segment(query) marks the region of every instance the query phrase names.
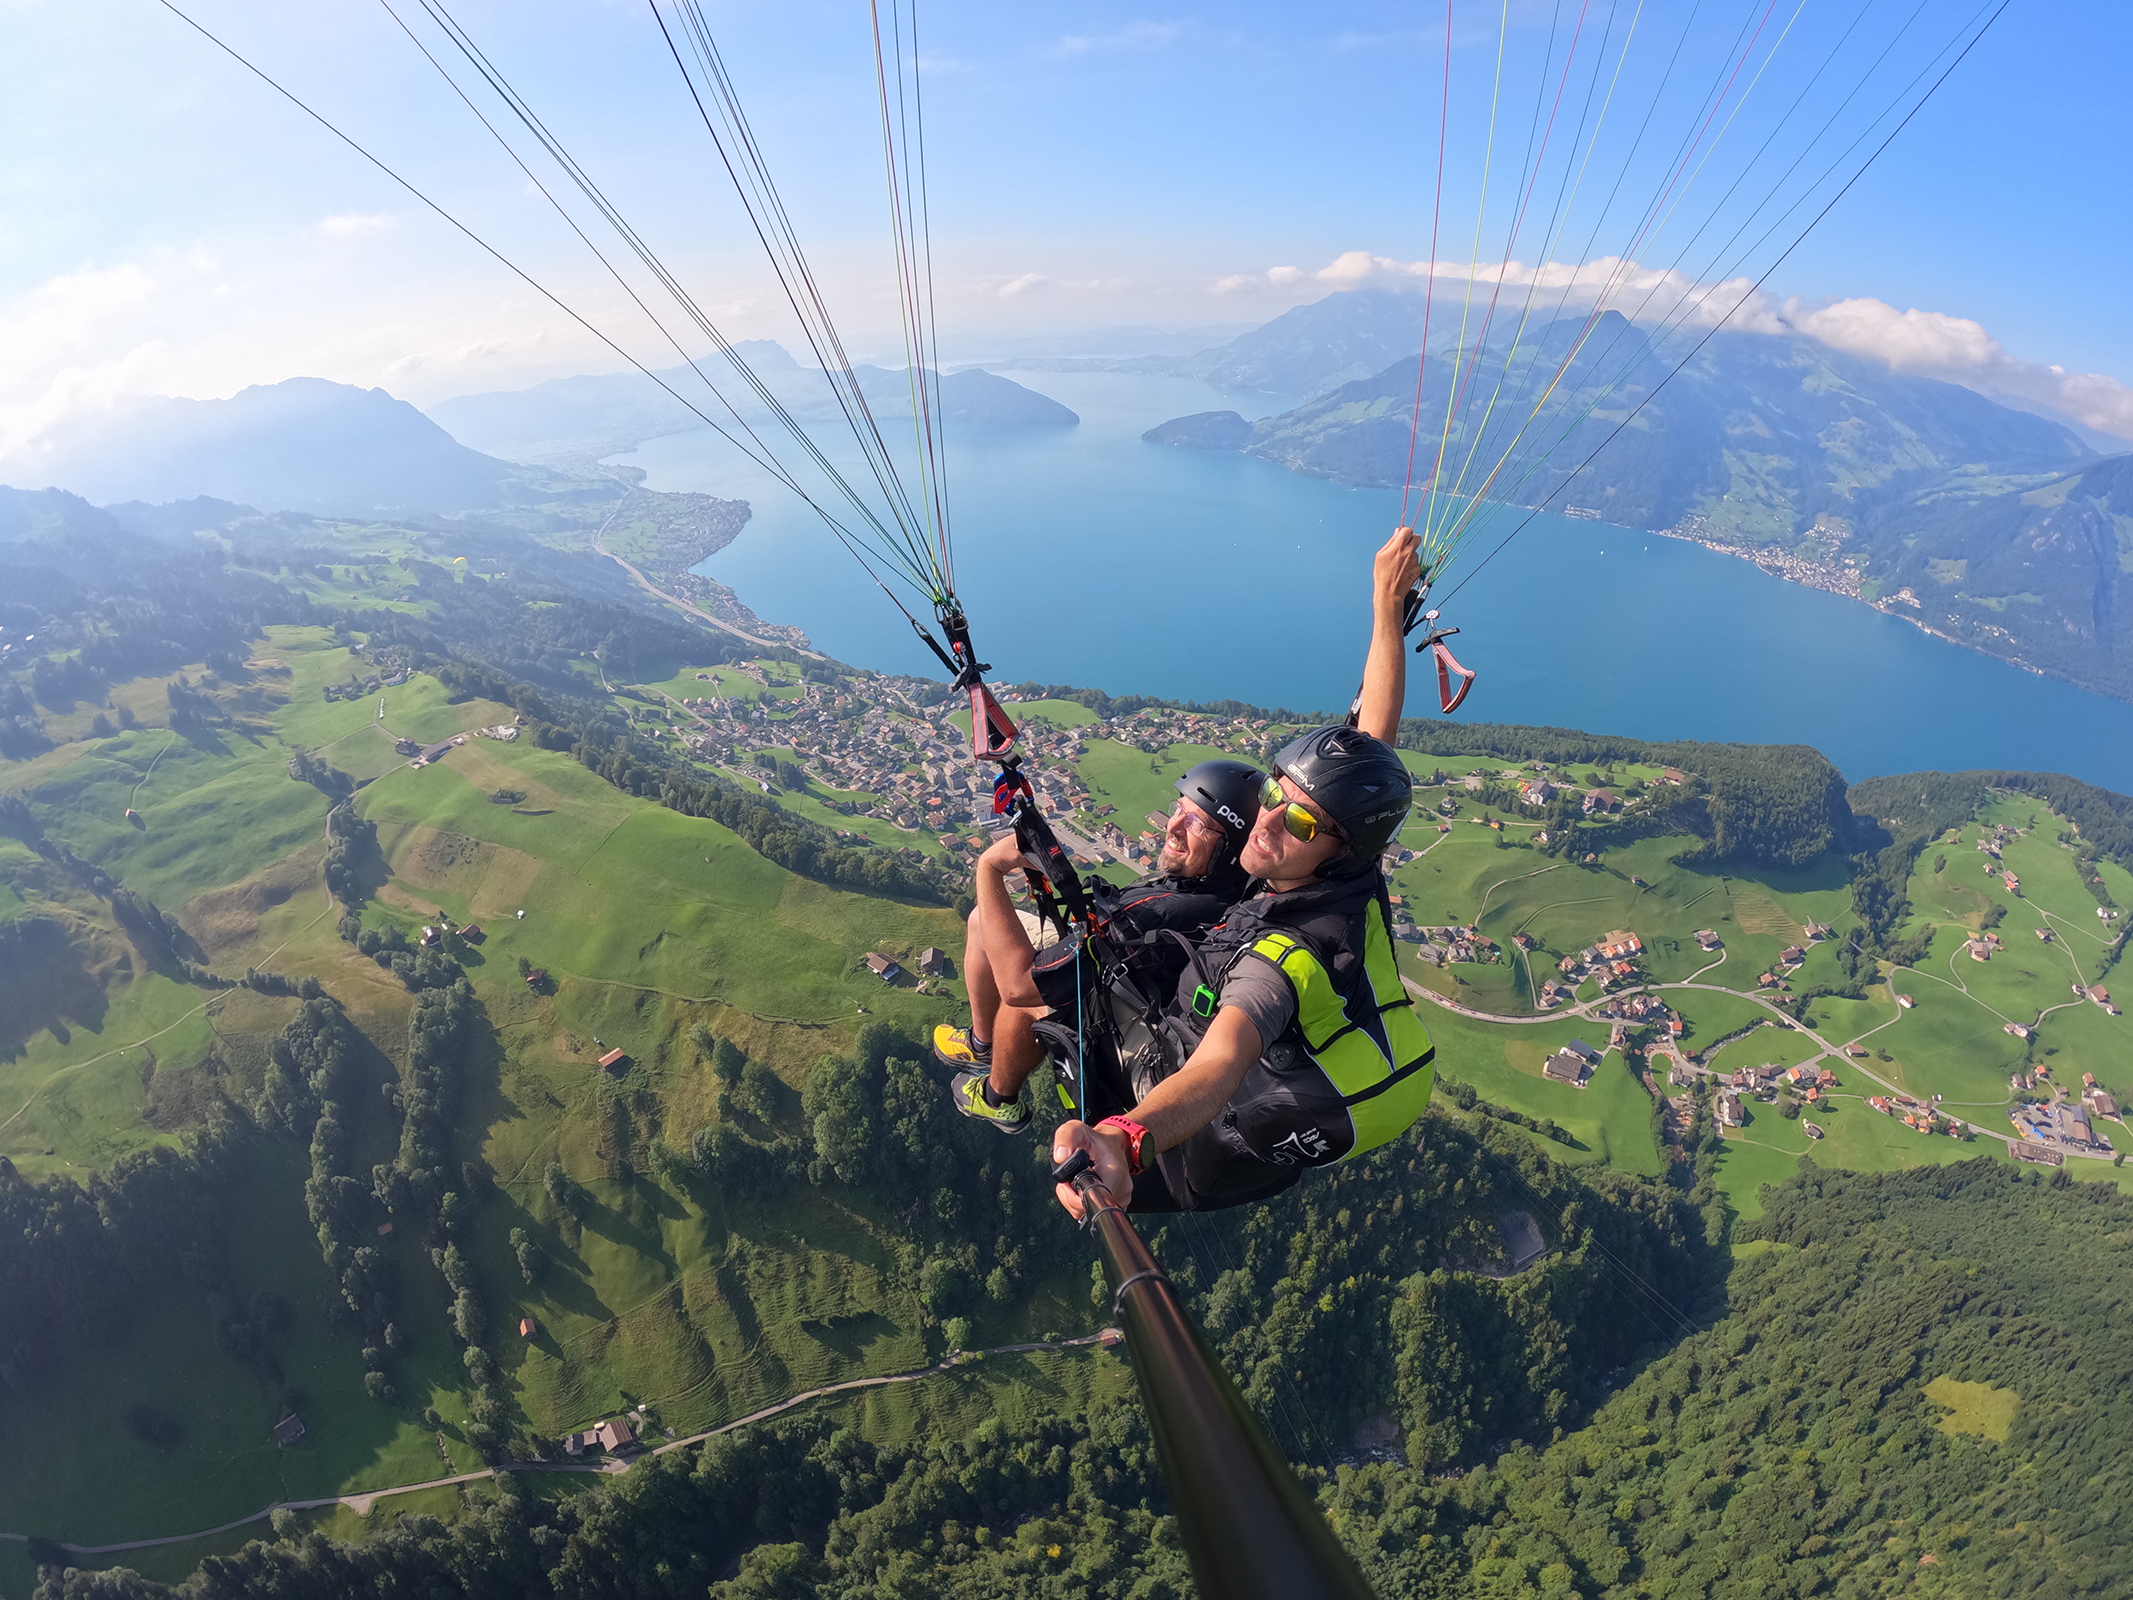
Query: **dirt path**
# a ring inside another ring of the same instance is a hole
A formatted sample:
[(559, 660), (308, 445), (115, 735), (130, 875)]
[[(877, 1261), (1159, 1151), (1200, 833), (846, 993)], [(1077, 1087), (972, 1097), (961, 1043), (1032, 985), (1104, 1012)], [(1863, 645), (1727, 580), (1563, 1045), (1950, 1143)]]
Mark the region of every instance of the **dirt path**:
[[(390, 1496), (464, 1484), (494, 1477), (500, 1472), (566, 1472), (616, 1474), (627, 1472), (635, 1460), (667, 1454), (785, 1413), (817, 1399), (852, 1391), (912, 1382), (949, 1372), (973, 1357), (1099, 1346), (1117, 1331), (1108, 1328), (1093, 1334), (1057, 1341), (1021, 1343), (952, 1355), (935, 1365), (908, 1372), (849, 1380), (805, 1391), (720, 1426), (665, 1443), (639, 1457), (599, 1463), (526, 1463), (344, 1495), (278, 1502), (252, 1514), (209, 1529), (177, 1535), (99, 1545), (87, 1545), (54, 1541), (58, 1548), (74, 1555), (105, 1555), (175, 1544), (211, 1537), (271, 1518), (275, 1510), (305, 1510), (344, 1506), (366, 1517), (377, 1500)], [(0, 1531), (0, 1539), (26, 1543), (29, 1535)]]

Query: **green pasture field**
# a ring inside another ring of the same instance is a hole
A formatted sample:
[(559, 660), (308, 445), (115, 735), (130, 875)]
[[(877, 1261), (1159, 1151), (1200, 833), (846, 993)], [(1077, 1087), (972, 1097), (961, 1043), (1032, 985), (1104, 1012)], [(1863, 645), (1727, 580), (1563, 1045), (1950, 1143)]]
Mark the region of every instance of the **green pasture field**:
[(1883, 1032), (1904, 1014), (1884, 984), (1869, 986), (1867, 999), (1853, 1000), (1836, 997), (1821, 997), (1809, 1003), (1808, 1016), (1809, 1025), (1839, 1047), (1857, 1040), (1871, 1049), (1883, 1043)]
[[(900, 955), (951, 941), (956, 926), (950, 912), (849, 895), (795, 877), (761, 857), (716, 823), (680, 815), (616, 791), (566, 756), (525, 745), (469, 742), (424, 770), (400, 769), (362, 791), (358, 808), (375, 823), (403, 890), (460, 918), (490, 919), (475, 986), (517, 985), (517, 955), (564, 978), (733, 1006), (815, 1023), (852, 1016), (859, 1004), (896, 1014), (898, 1000), (925, 1009), (927, 1001), (882, 986), (858, 965), (869, 948)], [(487, 794), (506, 785), (529, 797), (517, 807), (491, 804)]]
[[(774, 661), (755, 662), (774, 680), (769, 688), (729, 665), (683, 665), (668, 679), (634, 685), (655, 698), (662, 693), (676, 700), (721, 698), (726, 699), (760, 700), (767, 697), (776, 700), (799, 699), (802, 693), (788, 664)], [(709, 675), (708, 681), (698, 679), (700, 673)]]
[[(1038, 699), (1003, 702), (1011, 718), (1018, 723), (1038, 723), (1061, 729), (1088, 726), (1101, 720), (1096, 712), (1076, 701), (1059, 699)], [(967, 708), (955, 714), (957, 724), (967, 736), (969, 729), (969, 713)]]
[[(1229, 751), (1205, 744), (1173, 744), (1153, 755), (1112, 739), (1091, 739), (1076, 768), (1094, 806), (1113, 805), (1118, 814), (1105, 820), (1117, 824), (1132, 839), (1147, 826), (1144, 817), (1153, 812), (1168, 813), (1177, 801), (1176, 780), (1191, 767), (1204, 760), (1231, 756)], [(1064, 704), (1085, 710), (1072, 702), (1033, 702), (1037, 705)]]
[[(1675, 988), (1664, 991), (1663, 998), (1682, 1014), (1689, 1025), (1681, 1044), (1693, 1051), (1703, 1051), (1736, 1030), (1758, 1021), (1776, 1016), (1769, 1007), (1745, 996), (1709, 990)], [(1769, 1030), (1759, 1029), (1754, 1039), (1759, 1047)]]
[[(890, 848), (915, 848), (937, 859), (954, 855), (951, 844), (944, 844), (940, 833), (924, 829), (907, 832), (884, 818), (840, 813), (824, 802), (825, 798), (874, 805), (881, 797), (872, 791), (840, 790), (811, 775), (805, 788), (797, 791), (777, 785), (776, 804), (831, 830), (856, 834), (870, 842)], [(797, 754), (791, 745), (761, 747), (776, 757), (794, 761)], [(750, 783), (747, 767), (719, 770), (736, 783)], [(960, 800), (953, 807), (956, 815), (967, 819), (969, 806)], [(966, 826), (947, 836), (952, 841), (971, 831)]]
[(1513, 1027), (1493, 1026), (1425, 1004), (1419, 1011), (1437, 1047), (1437, 1075), (1470, 1084), (1483, 1098), (1540, 1119), (1552, 1118), (1579, 1142), (1573, 1151), (1547, 1140), (1541, 1146), (1558, 1159), (1602, 1161), (1628, 1172), (1657, 1176), (1665, 1167), (1650, 1135), (1651, 1099), (1617, 1052), (1608, 1052), (1581, 1089), (1542, 1078), (1541, 1061), (1575, 1037), (1604, 1050), (1608, 1029), (1573, 1019)]
[[(1466, 819), (1494, 814), (1468, 800), (1449, 834), (1439, 835), (1425, 823), (1418, 845), (1412, 824), (1407, 843), (1428, 853), (1395, 870), (1394, 890), (1408, 896), (1412, 916), (1420, 924), (1474, 923), (1501, 945), (1521, 931), (1541, 941), (1534, 962), (1551, 976), (1557, 961), (1620, 927), (1636, 933), (1645, 945), (1644, 968), (1659, 982), (1677, 982), (1701, 971), (1698, 981), (1747, 991), (1786, 944), (1799, 943), (1806, 920), (1827, 921), (1840, 939), (1850, 921), (1848, 888), (1841, 862), (1789, 875), (1767, 870), (1721, 874), (1674, 861), (1698, 843), (1685, 835), (1636, 840), (1592, 865), (1497, 845), (1499, 835)], [(1691, 935), (1709, 926), (1725, 939), (1724, 961), (1698, 947)], [(1810, 983), (1820, 962), (1836, 972), (1833, 948), (1816, 947), (1797, 983)]]
[[(281, 1414), (279, 1389), (218, 1347), (198, 1291), (181, 1286), (150, 1296), (105, 1342), (68, 1352), (47, 1385), (11, 1403), (10, 1424), (69, 1439), (65, 1451), (10, 1452), (0, 1462), (0, 1497), (11, 1527), (83, 1544), (165, 1536), (219, 1524), (282, 1499), (309, 1498), (448, 1475), (432, 1436), (414, 1413), (434, 1403), (454, 1434), (465, 1420), (456, 1395), (465, 1375), (443, 1317), (445, 1290), (411, 1238), (401, 1244), (400, 1322), (415, 1344), (395, 1372), (411, 1405), (383, 1407), (364, 1394), (358, 1336), (330, 1324), (319, 1305), (331, 1282), (304, 1214), (302, 1191), (309, 1164), (296, 1144), (260, 1139), (248, 1144), (239, 1186), (258, 1203), (232, 1207), (231, 1278), (241, 1295), (269, 1289), (289, 1301), (293, 1324), (268, 1342), (289, 1383), (305, 1391), (307, 1436), (290, 1450), (277, 1449), (267, 1434)], [(147, 1403), (182, 1423), (186, 1436), (169, 1451), (137, 1441), (121, 1425), (128, 1406)], [(472, 1452), (459, 1442), (455, 1472), (479, 1468)]]
[[(0, 987), (0, 1152), (30, 1176), (102, 1167), (132, 1149), (171, 1139), (169, 1133), (143, 1117), (151, 1103), (167, 1111), (186, 1074), (207, 1056), (213, 1042), (212, 997), (146, 968), (101, 903), (11, 839), (0, 852), (0, 905), (10, 916), (35, 915), (58, 926), (62, 936), (31, 947)], [(153, 1101), (147, 1086), (159, 1077)]]
[(1806, 1062), (1821, 1054), (1821, 1047), (1811, 1035), (1795, 1028), (1786, 1020), (1772, 1015), (1772, 1023), (1725, 1045), (1713, 1055), (1707, 1049), (1703, 1055), (1705, 1063), (1722, 1072), (1732, 1072), (1742, 1068), (1770, 1065), (1786, 1068)]
[[(236, 729), (140, 729), (94, 744), (26, 794), (45, 831), (167, 910), (201, 893), (244, 877), (322, 833), (327, 803), (319, 791), (288, 776), (288, 750), (270, 739)], [(123, 814), (130, 807), (139, 811), (140, 825), (129, 823)]]

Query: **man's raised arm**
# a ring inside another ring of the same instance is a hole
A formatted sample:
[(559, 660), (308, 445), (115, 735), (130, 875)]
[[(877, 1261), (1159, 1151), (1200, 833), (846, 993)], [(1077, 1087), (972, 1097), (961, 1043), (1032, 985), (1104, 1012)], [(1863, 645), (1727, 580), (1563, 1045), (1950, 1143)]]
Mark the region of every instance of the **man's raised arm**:
[(1374, 556), (1372, 580), (1373, 632), (1357, 707), (1357, 727), (1390, 745), (1395, 743), (1404, 706), (1406, 658), (1402, 625), (1405, 601), (1419, 579), (1419, 539), (1412, 528), (1398, 528)]

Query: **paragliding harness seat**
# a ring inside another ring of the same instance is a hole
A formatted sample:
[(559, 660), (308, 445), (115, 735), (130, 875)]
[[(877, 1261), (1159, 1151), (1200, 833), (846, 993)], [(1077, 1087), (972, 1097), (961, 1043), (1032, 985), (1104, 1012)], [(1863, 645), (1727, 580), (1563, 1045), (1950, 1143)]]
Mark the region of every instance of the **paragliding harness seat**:
[(1396, 968), (1385, 881), (1376, 874), (1326, 882), (1241, 904), (1199, 942), (1168, 934), (1186, 954), (1175, 1003), (1161, 1009), (1160, 1032), (1168, 1075), (1195, 1050), (1219, 1007), (1221, 987), (1236, 964), (1250, 956), (1274, 965), (1295, 991), (1296, 1013), (1280, 1037), (1267, 1042), (1220, 1114), (1202, 1131), (1157, 1158), (1168, 1199), (1136, 1187), (1134, 1209), (1212, 1209), (1266, 1198), (1294, 1184), (1308, 1168), (1346, 1162), (1399, 1136), (1423, 1115), (1433, 1084), (1434, 1047)]
[(1093, 924), (1071, 927), (1064, 937), (1037, 955), (1031, 981), (1053, 1014), (1035, 1027), (1057, 1074), (1062, 1108), (1091, 1121), (1129, 1110), (1184, 1059), (1166, 1033), (1165, 1003), (1191, 945), (1175, 924), (1203, 928), (1227, 909), (1212, 896), (1181, 894), (1161, 886), (1138, 885), (1115, 891), (1099, 883), (1093, 898)]

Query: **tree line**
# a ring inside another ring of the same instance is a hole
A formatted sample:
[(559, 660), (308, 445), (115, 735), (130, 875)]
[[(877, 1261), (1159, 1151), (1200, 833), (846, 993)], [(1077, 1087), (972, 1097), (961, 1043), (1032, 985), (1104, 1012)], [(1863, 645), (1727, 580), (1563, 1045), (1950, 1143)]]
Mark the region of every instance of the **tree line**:
[[(2122, 1273), (2067, 1270), (2068, 1251), (2105, 1262), (2133, 1219), (2133, 1202), (2111, 1189), (1981, 1161), (1893, 1173), (1803, 1172), (1766, 1195), (1755, 1255), (1733, 1262), (1721, 1298), (1685, 1307), (1689, 1323), (1610, 1371), (1604, 1306), (1570, 1328), (1567, 1357), (1535, 1339), (1549, 1305), (1520, 1309), (1530, 1326), (1493, 1324), (1469, 1298), (1441, 1290), (1404, 1298), (1400, 1315), (1431, 1341), (1406, 1347), (1457, 1362), (1477, 1391), (1529, 1410), (1476, 1422), (1530, 1430), (1477, 1464), (1447, 1471), (1386, 1462), (1299, 1469), (1382, 1600), (1535, 1595), (1617, 1600), (1672, 1593), (1755, 1600), (1775, 1595), (2102, 1596), (2133, 1586), (2133, 1553), (2121, 1538), (2133, 1405), (2121, 1377), (2133, 1355)], [(130, 1573), (46, 1572), (39, 1600), (205, 1600), (278, 1593), (331, 1597), (419, 1591), (483, 1596), (877, 1600), (920, 1592), (953, 1600), (1177, 1597), (1192, 1593), (1139, 1407), (1127, 1403), (887, 1447), (812, 1417), (749, 1428), (553, 1501), (507, 1478), (451, 1526), (413, 1515), (356, 1544), (310, 1535), (212, 1558), (174, 1591)], [(1943, 1376), (2018, 1396), (2005, 1437), (1953, 1431), (1926, 1385)], [(1545, 1425), (1546, 1393), (1525, 1395), (1555, 1365), (1594, 1366), (1600, 1409), (1580, 1426)], [(1309, 1359), (1325, 1368), (1398, 1360), (1323, 1337)], [(1546, 1274), (1526, 1274), (1525, 1299), (1561, 1304)], [(1444, 1191), (1418, 1190), (1406, 1210), (1433, 1209)], [(1385, 1240), (1374, 1221), (1364, 1259)]]

